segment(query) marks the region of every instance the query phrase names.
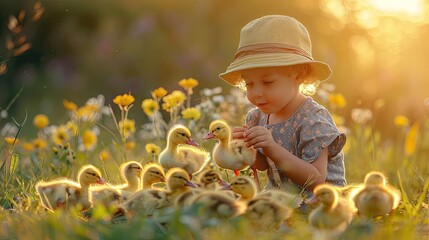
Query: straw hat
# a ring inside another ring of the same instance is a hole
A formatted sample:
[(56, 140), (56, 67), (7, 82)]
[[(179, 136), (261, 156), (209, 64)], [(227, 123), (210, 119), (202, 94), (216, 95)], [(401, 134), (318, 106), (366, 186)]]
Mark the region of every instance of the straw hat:
[(235, 59), (229, 66), (225, 72), (219, 75), (223, 80), (235, 86), (241, 79), (241, 75), (240, 70), (263, 67), (287, 66), (307, 63), (310, 67), (309, 80), (327, 80), (331, 74), (331, 70), (328, 64), (318, 61), (314, 61), (312, 55), (310, 35), (304, 25), (295, 19), (291, 17), (280, 15), (269, 15), (253, 20), (241, 29), (240, 40), (238, 49), (235, 55)]

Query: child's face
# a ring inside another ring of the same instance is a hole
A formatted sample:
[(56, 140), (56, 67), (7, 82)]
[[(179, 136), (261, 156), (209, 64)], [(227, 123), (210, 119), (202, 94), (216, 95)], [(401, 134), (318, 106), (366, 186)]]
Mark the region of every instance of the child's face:
[(271, 68), (260, 68), (248, 69), (241, 71), (242, 77), (246, 84), (246, 91), (248, 100), (266, 114), (274, 114), (286, 109), (288, 105), (299, 92), (299, 84), (296, 78), (296, 74), (289, 74), (282, 69), (269, 67)]

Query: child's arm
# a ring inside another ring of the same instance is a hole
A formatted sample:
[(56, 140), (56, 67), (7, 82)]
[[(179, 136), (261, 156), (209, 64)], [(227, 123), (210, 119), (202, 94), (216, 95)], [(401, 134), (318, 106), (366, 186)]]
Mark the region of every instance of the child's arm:
[[(257, 152), (256, 160), (254, 164), (254, 165), (258, 170), (263, 171), (267, 170), (268, 169), (268, 165), (266, 161), (264, 156), (259, 152)], [(245, 131), (248, 129), (247, 125), (243, 125), (242, 127), (234, 127), (232, 130), (232, 138), (235, 139), (243, 139)]]
[(279, 170), (283, 172), (294, 182), (302, 186), (307, 182), (310, 177), (313, 182), (309, 187), (311, 191), (316, 185), (325, 182), (327, 174), (327, 166), (328, 152), (326, 148), (322, 150), (318, 158), (313, 163), (309, 163), (299, 158), (291, 153), (280, 145), (275, 142), (270, 131), (261, 126), (256, 126), (244, 132), (244, 140), (247, 144), (248, 147), (252, 146), (255, 148), (261, 148), (265, 156), (269, 157), (279, 168)]

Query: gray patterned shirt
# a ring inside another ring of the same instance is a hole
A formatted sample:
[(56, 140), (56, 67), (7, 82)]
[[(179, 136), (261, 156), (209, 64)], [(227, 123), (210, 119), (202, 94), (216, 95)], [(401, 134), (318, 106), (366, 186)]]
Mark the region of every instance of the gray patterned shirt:
[[(323, 149), (328, 148), (328, 156), (327, 175), (326, 182), (341, 186), (346, 185), (344, 161), (344, 157), (342, 149), (346, 141), (346, 136), (338, 130), (329, 111), (324, 107), (316, 102), (309, 96), (290, 119), (274, 124), (267, 124), (269, 116), (256, 108), (249, 111), (246, 119), (246, 123), (249, 128), (256, 126), (263, 126), (272, 132), (273, 140), (296, 156), (305, 161), (311, 163), (317, 159)], [(289, 192), (299, 192), (303, 187), (294, 183), (283, 173), (278, 168), (270, 159), (266, 158), (269, 165), (268, 172), (268, 181), (266, 189), (282, 189)]]

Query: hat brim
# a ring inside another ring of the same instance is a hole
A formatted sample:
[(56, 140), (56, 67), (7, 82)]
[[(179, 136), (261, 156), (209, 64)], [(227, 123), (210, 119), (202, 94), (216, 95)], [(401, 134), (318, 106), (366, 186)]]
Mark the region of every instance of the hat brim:
[(328, 64), (318, 61), (312, 61), (309, 59), (302, 56), (296, 54), (274, 53), (265, 53), (263, 54), (249, 55), (237, 59), (231, 63), (225, 72), (219, 75), (220, 79), (221, 78), (230, 84), (235, 86), (242, 80), (241, 75), (241, 70), (256, 68), (288, 66), (302, 64), (307, 64), (310, 66), (311, 70), (308, 76), (309, 83), (316, 80), (323, 81), (327, 80), (330, 76), (332, 72)]

